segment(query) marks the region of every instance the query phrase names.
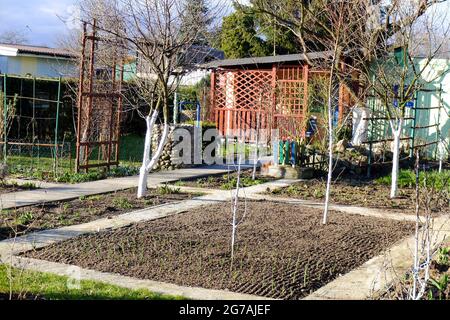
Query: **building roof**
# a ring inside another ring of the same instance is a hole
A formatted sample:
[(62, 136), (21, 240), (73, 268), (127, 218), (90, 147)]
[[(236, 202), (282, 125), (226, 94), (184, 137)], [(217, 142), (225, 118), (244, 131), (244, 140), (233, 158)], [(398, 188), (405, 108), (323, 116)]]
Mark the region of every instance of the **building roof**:
[(19, 55), (27, 55), (46, 56), (50, 57), (71, 58), (75, 58), (76, 56), (74, 53), (64, 49), (56, 48), (51, 48), (42, 46), (38, 46), (15, 44), (4, 44), (0, 43), (0, 55), (18, 56)]
[(220, 50), (215, 49), (209, 46), (199, 45), (192, 45), (186, 50), (185, 55), (185, 59), (188, 64), (193, 65), (199, 65), (211, 62), (211, 61), (224, 60), (224, 52)]
[(305, 61), (307, 56), (310, 60), (321, 59), (326, 59), (332, 56), (332, 51), (322, 51), (320, 52), (313, 52), (305, 54), (295, 54), (283, 55), (260, 57), (245, 58), (235, 59), (217, 60), (202, 65), (201, 67), (206, 68), (213, 68), (226, 67), (239, 66), (258, 65), (262, 65), (283, 63)]

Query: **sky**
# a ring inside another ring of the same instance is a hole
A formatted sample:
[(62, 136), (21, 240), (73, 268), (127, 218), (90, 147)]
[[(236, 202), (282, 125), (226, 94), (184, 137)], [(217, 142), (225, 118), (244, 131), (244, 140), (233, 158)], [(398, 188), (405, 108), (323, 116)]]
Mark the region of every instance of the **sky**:
[[(53, 47), (58, 45), (58, 38), (62, 37), (70, 31), (71, 24), (63, 21), (68, 19), (76, 13), (75, 5), (78, 0), (1, 0), (0, 13), (0, 34), (13, 30), (25, 34), (29, 44), (34, 45), (41, 45)], [(222, 3), (225, 2), (227, 7), (231, 8), (231, 0), (215, 0)], [(237, 0), (245, 4), (249, 0)]]
[[(65, 22), (62, 20), (69, 20), (76, 12), (74, 4), (78, 0), (1, 0), (0, 13), (0, 34), (11, 30), (18, 31), (26, 36), (29, 44), (36, 45), (41, 45), (53, 47), (57, 45), (59, 39), (68, 33), (73, 26), (70, 22)], [(444, 11), (450, 12), (449, 2), (443, 6)], [(246, 3), (249, 0), (238, 0), (242, 3)], [(216, 0), (227, 2), (232, 0)]]
[(0, 15), (0, 34), (11, 30), (18, 31), (26, 36), (29, 44), (35, 45), (56, 46), (58, 42), (58, 38), (62, 37), (67, 33), (69, 29), (65, 23), (57, 16), (65, 17), (69, 17), (73, 11), (76, 0), (41, 0), (37, 1), (29, 0), (1, 0)]

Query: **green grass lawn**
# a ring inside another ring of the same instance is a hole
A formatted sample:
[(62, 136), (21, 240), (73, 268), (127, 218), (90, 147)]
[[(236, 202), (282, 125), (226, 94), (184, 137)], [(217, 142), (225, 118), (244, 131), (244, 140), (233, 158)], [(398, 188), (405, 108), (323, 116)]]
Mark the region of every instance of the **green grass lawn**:
[[(72, 143), (71, 149), (71, 158), (68, 156), (57, 160), (55, 169), (55, 163), (49, 148), (41, 151), (38, 157), (35, 153), (33, 157), (27, 154), (13, 155), (9, 155), (7, 159), (10, 174), (14, 177), (27, 178), (41, 180), (74, 183), (97, 180), (106, 178), (107, 176), (118, 177), (137, 174), (141, 164), (142, 154), (144, 147), (144, 138), (134, 134), (121, 137), (119, 157), (120, 164), (117, 168), (113, 166), (111, 172), (107, 175), (101, 170), (97, 168), (90, 169), (89, 174), (74, 174), (76, 144)], [(92, 164), (98, 163), (96, 150), (94, 149), (89, 162)]]
[(11, 287), (14, 298), (26, 296), (29, 300), (35, 297), (42, 298), (49, 300), (94, 300), (98, 299), (117, 300), (178, 300), (184, 298), (172, 296), (156, 294), (144, 289), (136, 290), (132, 290), (99, 282), (85, 280), (81, 280), (79, 288), (73, 289), (68, 286), (68, 277), (44, 273), (11, 268), (3, 264), (0, 264), (0, 295), (9, 296)]
[[(429, 188), (433, 188), (439, 190), (446, 190), (450, 191), (450, 170), (444, 170), (440, 173), (434, 170), (432, 171), (426, 171), (428, 172), (421, 171), (419, 174), (419, 182), (421, 186), (425, 185)], [(409, 187), (415, 187), (416, 179), (414, 170), (408, 170), (404, 169), (399, 171), (398, 184), (400, 188)], [(389, 185), (391, 184), (392, 179), (391, 175), (387, 175), (376, 179), (376, 183), (380, 184)]]

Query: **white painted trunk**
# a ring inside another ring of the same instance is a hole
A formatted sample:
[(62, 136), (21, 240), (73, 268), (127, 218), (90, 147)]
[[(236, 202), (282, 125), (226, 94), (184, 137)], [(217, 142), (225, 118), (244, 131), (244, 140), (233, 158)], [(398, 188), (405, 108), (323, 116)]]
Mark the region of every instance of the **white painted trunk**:
[(441, 173), (442, 173), (443, 162), (444, 156), (444, 149), (443, 140), (441, 140), (438, 144), (439, 162), (439, 167), (438, 172)]
[(398, 194), (398, 183), (399, 167), (400, 145), (400, 139), (402, 127), (402, 120), (399, 120), (396, 128), (391, 120), (391, 126), (393, 133), (394, 138), (393, 153), (393, 160), (391, 178), (391, 185), (390, 198), (396, 198)]
[(332, 96), (333, 72), (331, 72), (328, 93), (328, 155), (329, 159), (328, 166), (328, 171), (326, 191), (324, 208), (323, 219), (323, 225), (327, 224), (329, 207), (329, 201), (331, 189), (331, 185), (333, 168), (333, 119), (332, 100)]
[[(329, 117), (328, 125), (328, 129), (329, 133), (328, 140), (329, 146), (328, 153), (329, 159), (328, 166), (328, 170), (326, 190), (324, 209), (323, 220), (323, 224), (327, 223), (329, 207), (329, 201), (331, 190), (331, 186), (333, 167), (333, 134), (332, 119), (332, 115), (331, 106), (329, 106), (328, 119)], [(330, 103), (331, 105), (331, 100)]]
[(147, 189), (147, 182), (148, 172), (146, 169), (147, 165), (150, 161), (151, 141), (152, 134), (154, 125), (158, 114), (156, 110), (155, 110), (150, 118), (148, 115), (145, 120), (147, 128), (145, 137), (143, 158), (142, 165), (140, 169), (140, 173), (138, 185), (138, 189), (137, 198), (141, 198), (145, 196)]
[(156, 165), (157, 164), (165, 146), (168, 136), (169, 130), (169, 126), (168, 124), (164, 124), (164, 127), (162, 136), (159, 144), (157, 149), (150, 162), (147, 166), (147, 171), (151, 171), (155, 164)]

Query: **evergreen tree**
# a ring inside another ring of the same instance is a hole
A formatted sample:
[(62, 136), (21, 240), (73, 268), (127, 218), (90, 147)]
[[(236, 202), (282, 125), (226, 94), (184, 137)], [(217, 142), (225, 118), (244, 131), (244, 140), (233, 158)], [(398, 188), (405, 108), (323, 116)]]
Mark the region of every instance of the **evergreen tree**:
[(275, 52), (275, 55), (292, 54), (301, 52), (301, 49), (299, 45), (298, 40), (294, 33), (287, 28), (278, 24), (274, 20), (262, 15), (257, 15), (257, 19), (259, 24), (260, 33), (264, 36), (266, 44), (272, 56)]
[(221, 48), (224, 52), (227, 58), (237, 58), (252, 57), (265, 56), (269, 54), (268, 48), (265, 42), (257, 32), (257, 22), (254, 14), (252, 14), (250, 8), (246, 7), (245, 12), (240, 5), (233, 13), (228, 16), (223, 18), (221, 37)]
[(185, 5), (184, 12), (182, 18), (182, 36), (189, 34), (192, 30), (196, 30), (197, 34), (195, 35), (196, 39), (193, 45), (209, 45), (209, 28), (211, 24), (213, 19), (209, 14), (209, 10), (204, 0), (187, 0)]

